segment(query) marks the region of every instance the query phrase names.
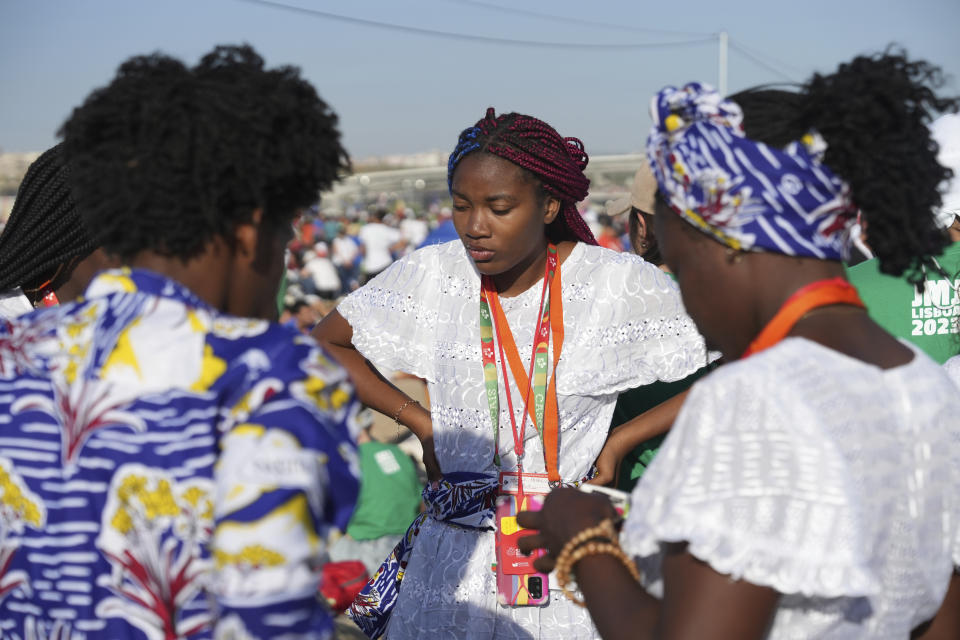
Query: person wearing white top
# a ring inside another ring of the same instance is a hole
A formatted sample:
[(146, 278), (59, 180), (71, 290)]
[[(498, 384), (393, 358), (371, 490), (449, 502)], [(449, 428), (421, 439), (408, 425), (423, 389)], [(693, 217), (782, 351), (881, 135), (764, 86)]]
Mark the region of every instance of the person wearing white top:
[(942, 369), (924, 353), (884, 332), (867, 314), (853, 286), (844, 279), (841, 260), (858, 205), (869, 219), (870, 243), (886, 269), (913, 269), (915, 278), (946, 241), (932, 217), (947, 170), (940, 166), (926, 126), (929, 111), (957, 104), (936, 98), (937, 71), (894, 52), (873, 57), (859, 57), (828, 76), (816, 76), (798, 92), (760, 88), (722, 99), (712, 88), (697, 83), (664, 89), (653, 99), (648, 155), (659, 185), (654, 226), (663, 256), (677, 278), (686, 307), (709, 344), (718, 346), (728, 362), (695, 384), (657, 456), (633, 492), (630, 510), (619, 536), (613, 526), (617, 514), (607, 499), (563, 488), (551, 492), (540, 511), (519, 513), (518, 525), (540, 530), (520, 543), (521, 550), (548, 549), (534, 564), (543, 572), (554, 567), (564, 584), (572, 573), (603, 638), (721, 639), (960, 639), (960, 396)]
[[(622, 391), (659, 380), (679, 380), (706, 364), (706, 346), (683, 309), (677, 289), (668, 276), (639, 257), (599, 248), (574, 206), (587, 195), (586, 156), (576, 139), (560, 137), (548, 124), (516, 113), (495, 115), (491, 108), (483, 120), (463, 133), (451, 159), (449, 174), (459, 240), (425, 247), (401, 259), (345, 300), (313, 332), (350, 371), (364, 402), (410, 428), (422, 442), (430, 486), (424, 494), (428, 512), (406, 535), (417, 540), (411, 549), (397, 547), (398, 562), (389, 561), (355, 601), (350, 616), (373, 638), (384, 632), (393, 640), (431, 637), (482, 640), (494, 638), (558, 638), (585, 640), (598, 637), (587, 612), (571, 604), (548, 584), (549, 600), (544, 606), (507, 606), (498, 599), (492, 503), (499, 471), (534, 473), (549, 471), (546, 448), (524, 409), (525, 388), (500, 364), (499, 369), (510, 383), (490, 393), (485, 374), (481, 293), (495, 288), (504, 322), (498, 321), (497, 345), (507, 324), (523, 368), (529, 367), (543, 301), (549, 298), (550, 314), (562, 324), (562, 345), (556, 370), (550, 370), (545, 404), (557, 408), (557, 479), (575, 484), (591, 476), (591, 468), (603, 452), (617, 395)], [(427, 380), (431, 404), (429, 412), (378, 378), (374, 371), (403, 371)], [(444, 512), (448, 505), (430, 496), (451, 487), (475, 502), (461, 520)], [(675, 417), (679, 402), (664, 409), (659, 419), (641, 418), (635, 424), (661, 428)], [(552, 319), (547, 346), (551, 359), (560, 339)], [(453, 478), (465, 475), (486, 487), (481, 491)], [(397, 574), (393, 584), (382, 577)], [(544, 271), (556, 259), (555, 271)]]
[(307, 252), (301, 273), (310, 279), (312, 286), (312, 291), (322, 298), (330, 300), (336, 298), (341, 290), (341, 281), (337, 270), (330, 258), (326, 243), (320, 242), (315, 245), (313, 252)]
[(393, 227), (383, 224), (384, 213), (381, 209), (373, 213), (373, 221), (369, 222), (360, 229), (358, 236), (363, 246), (364, 258), (362, 264), (362, 271), (367, 282), (389, 266), (393, 261), (392, 251), (399, 249), (402, 238), (400, 231)]
[(409, 249), (414, 249), (420, 246), (426, 238), (429, 233), (429, 226), (426, 220), (417, 217), (412, 209), (407, 209), (403, 218), (400, 223), (400, 231)]

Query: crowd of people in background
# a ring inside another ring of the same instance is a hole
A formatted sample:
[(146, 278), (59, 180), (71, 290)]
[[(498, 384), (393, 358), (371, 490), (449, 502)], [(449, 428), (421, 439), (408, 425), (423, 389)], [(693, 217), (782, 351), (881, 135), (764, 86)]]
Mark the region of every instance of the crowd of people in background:
[[(306, 333), (335, 306), (336, 301), (360, 287), (398, 259), (426, 245), (449, 241), (455, 234), (449, 227), (452, 216), (451, 208), (435, 203), (424, 211), (417, 211), (400, 202), (392, 210), (376, 205), (351, 209), (346, 213), (327, 212), (314, 206), (295, 223), (296, 235), (288, 246), (285, 281), (281, 294), (281, 322), (289, 324)], [(635, 250), (631, 240), (631, 231), (623, 209), (607, 207), (598, 212), (589, 200), (578, 205), (600, 246), (619, 252)]]

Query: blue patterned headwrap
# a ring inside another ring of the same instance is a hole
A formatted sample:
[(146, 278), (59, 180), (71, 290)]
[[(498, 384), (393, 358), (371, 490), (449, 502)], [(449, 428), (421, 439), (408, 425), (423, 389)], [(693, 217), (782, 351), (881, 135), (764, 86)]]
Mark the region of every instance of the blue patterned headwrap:
[(851, 200), (849, 186), (821, 162), (827, 146), (821, 135), (813, 131), (780, 150), (746, 138), (742, 126), (742, 112), (738, 104), (724, 99), (711, 86), (692, 82), (681, 89), (666, 87), (651, 100), (652, 129), (647, 144), (647, 153), (660, 190), (672, 208), (686, 220), (734, 250), (761, 251), (839, 261), (848, 255), (850, 226), (855, 222), (856, 209)]

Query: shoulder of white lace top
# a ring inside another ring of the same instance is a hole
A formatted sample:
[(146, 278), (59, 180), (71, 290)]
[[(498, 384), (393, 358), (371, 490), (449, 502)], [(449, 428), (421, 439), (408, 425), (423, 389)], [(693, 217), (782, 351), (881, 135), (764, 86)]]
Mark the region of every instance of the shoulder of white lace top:
[(790, 377), (774, 348), (745, 360), (727, 364), (695, 384), (658, 456), (634, 491), (631, 511), (621, 537), (626, 550), (643, 561), (658, 556), (661, 543), (686, 541), (687, 551), (721, 573), (778, 591), (823, 597), (865, 596), (877, 593), (881, 586), (868, 550), (877, 531), (864, 519), (855, 489), (858, 485), (838, 449), (821, 430), (822, 421), (811, 414), (811, 408), (795, 401), (784, 376)]
[(368, 283), (345, 298), (336, 308), (353, 329), (353, 343), (359, 352), (382, 371), (403, 371), (431, 381), (435, 380), (434, 348), (438, 319), (444, 296), (456, 295), (455, 288), (471, 281), (470, 266), (460, 240), (424, 247), (396, 261)]
[(619, 392), (659, 380), (672, 381), (684, 378), (706, 364), (707, 358), (704, 342), (683, 306), (677, 286), (667, 274), (638, 256), (589, 245), (581, 245), (563, 265), (564, 313), (565, 337), (561, 362), (564, 375), (558, 377), (558, 393), (566, 395), (601, 395)]
[[(947, 360), (943, 367), (954, 384), (960, 389), (960, 354)], [(956, 568), (960, 571), (960, 499), (958, 499), (958, 507), (955, 520), (956, 522), (956, 537), (953, 548), (953, 561)], [(957, 473), (957, 482), (960, 486), (960, 426), (954, 430), (954, 442), (958, 453), (958, 457), (954, 467)], [(960, 418), (956, 421), (960, 424)]]

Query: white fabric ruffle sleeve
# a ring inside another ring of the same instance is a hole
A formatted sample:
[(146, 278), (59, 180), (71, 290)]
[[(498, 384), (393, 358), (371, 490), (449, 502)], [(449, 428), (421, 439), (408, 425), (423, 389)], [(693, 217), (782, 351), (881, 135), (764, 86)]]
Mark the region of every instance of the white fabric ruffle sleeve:
[[(957, 511), (954, 517), (955, 537), (952, 552), (952, 556), (954, 565), (959, 572), (960, 570), (960, 499), (957, 502)], [(960, 354), (947, 360), (943, 366), (948, 376), (957, 386), (960, 390)], [(954, 486), (960, 486), (960, 430), (954, 430), (954, 451), (958, 452), (958, 457), (953, 467), (957, 477)]]
[(622, 532), (623, 548), (637, 559), (648, 590), (662, 596), (661, 560), (664, 543), (686, 542), (688, 551), (718, 572), (787, 594), (799, 593), (809, 597), (870, 596), (881, 588), (868, 553), (878, 532), (870, 530), (843, 459), (817, 429), (818, 420), (802, 404), (789, 402), (789, 393), (777, 393), (754, 376), (741, 376), (742, 362), (719, 369), (693, 387), (670, 434), (654, 462), (634, 490), (630, 514)]
[(669, 382), (681, 379), (707, 364), (707, 356), (704, 341), (684, 309), (678, 288), (671, 278), (655, 266), (632, 254), (618, 253), (598, 247), (583, 245), (577, 261), (568, 260), (563, 271), (565, 338), (558, 376), (558, 393), (565, 395), (583, 395), (596, 396), (617, 393), (660, 380)]
[(441, 266), (438, 257), (439, 246), (430, 246), (414, 252), (395, 262), (365, 285), (342, 300), (336, 309), (353, 328), (353, 344), (361, 354), (382, 371), (402, 371), (434, 382), (436, 378), (435, 363), (435, 345), (440, 299)]
[(947, 360), (943, 366), (948, 375), (955, 384), (960, 388), (960, 354)]

